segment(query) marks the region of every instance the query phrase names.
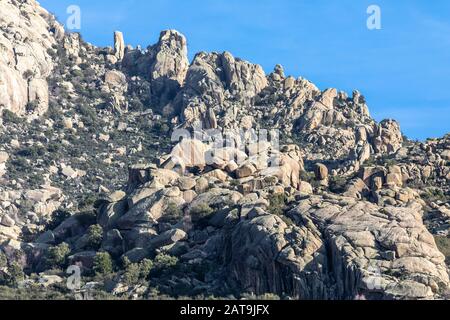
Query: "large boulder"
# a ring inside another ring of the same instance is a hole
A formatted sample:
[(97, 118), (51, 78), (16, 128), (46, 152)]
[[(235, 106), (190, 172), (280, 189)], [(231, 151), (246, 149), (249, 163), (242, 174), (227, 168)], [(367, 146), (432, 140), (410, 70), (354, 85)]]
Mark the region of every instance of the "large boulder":
[(172, 245), (187, 238), (187, 235), (185, 231), (178, 229), (172, 229), (174, 230), (169, 230), (157, 236), (150, 240), (148, 244), (148, 248), (153, 249), (157, 249), (165, 246)]
[(377, 153), (385, 153), (389, 154), (394, 153), (401, 148), (403, 141), (403, 135), (402, 135), (399, 123), (394, 120), (387, 119), (389, 120), (383, 120), (378, 126), (376, 132), (375, 138), (373, 144), (374, 148)]
[(315, 172), (316, 178), (318, 181), (322, 181), (328, 179), (328, 175), (329, 173), (328, 168), (324, 165), (319, 163), (315, 165)]
[(174, 163), (178, 164), (183, 167), (192, 168), (196, 167), (203, 168), (205, 167), (207, 163), (206, 153), (209, 148), (207, 145), (196, 139), (184, 139), (173, 148), (171, 154), (171, 158)]
[[(53, 68), (53, 60), (49, 52), (56, 43), (61, 40), (64, 33), (62, 28), (49, 13), (42, 8), (34, 1), (22, 1), (19, 7), (14, 1), (9, 0), (0, 2), (0, 10), (2, 14), (2, 23), (4, 27), (0, 35), (0, 110), (7, 109), (18, 115), (22, 115), (29, 111), (41, 116), (48, 108), (48, 90), (46, 80)], [(35, 105), (33, 110), (26, 110), (31, 104)]]
[(119, 31), (115, 31), (114, 34), (114, 51), (116, 58), (120, 61), (124, 58), (125, 52), (125, 45), (124, 40), (123, 33)]
[(280, 217), (272, 215), (264, 215), (259, 217), (239, 223), (232, 232), (229, 251), (225, 256), (229, 256), (228, 267), (228, 282), (234, 286), (258, 294), (273, 293), (278, 294), (287, 293), (291, 296), (301, 299), (327, 299), (332, 298), (331, 290), (327, 286), (329, 281), (327, 273), (327, 254), (319, 232), (314, 228), (304, 226), (300, 227), (289, 227)]
[(166, 214), (171, 206), (180, 207), (185, 203), (183, 195), (177, 187), (173, 188), (163, 189), (140, 201), (132, 207), (122, 216), (118, 219), (117, 223), (118, 229), (129, 229), (138, 224), (145, 225), (153, 225), (165, 214)]

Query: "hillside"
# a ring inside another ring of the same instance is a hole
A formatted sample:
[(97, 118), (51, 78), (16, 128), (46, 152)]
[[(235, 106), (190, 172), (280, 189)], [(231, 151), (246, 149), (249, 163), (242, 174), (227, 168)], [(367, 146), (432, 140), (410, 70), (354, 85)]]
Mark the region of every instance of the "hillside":
[(197, 299), (258, 297), (262, 299), (450, 299), (449, 265), (450, 261), (450, 135), (420, 143), (403, 136), (398, 122), (389, 118), (378, 123), (371, 117), (366, 99), (357, 89), (350, 95), (333, 88), (321, 90), (308, 80), (286, 75), (280, 64), (268, 75), (259, 65), (236, 58), (230, 52), (199, 52), (190, 63), (186, 38), (176, 30), (162, 31), (158, 42), (144, 49), (126, 46), (126, 36), (119, 32), (112, 35), (113, 47), (100, 48), (85, 42), (78, 33), (69, 33), (34, 0), (0, 0), (0, 299), (21, 296), (28, 298), (51, 297), (73, 299), (73, 292), (65, 287), (68, 266), (79, 266), (83, 283), (74, 293), (91, 293), (95, 298), (156, 299), (188, 297)]

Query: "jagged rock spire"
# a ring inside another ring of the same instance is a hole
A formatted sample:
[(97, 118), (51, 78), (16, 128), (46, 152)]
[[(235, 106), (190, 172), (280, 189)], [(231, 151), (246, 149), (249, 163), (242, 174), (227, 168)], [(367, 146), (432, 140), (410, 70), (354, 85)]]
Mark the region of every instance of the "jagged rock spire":
[(114, 34), (114, 51), (116, 58), (120, 61), (124, 58), (125, 52), (125, 45), (124, 40), (123, 33), (119, 31), (115, 31)]

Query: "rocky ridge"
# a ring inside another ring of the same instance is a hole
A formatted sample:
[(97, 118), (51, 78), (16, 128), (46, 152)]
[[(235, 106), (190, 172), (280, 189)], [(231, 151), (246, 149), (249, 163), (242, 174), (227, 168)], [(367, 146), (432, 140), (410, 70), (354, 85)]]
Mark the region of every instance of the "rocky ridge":
[[(302, 299), (431, 299), (448, 298), (449, 174), (449, 136), (420, 143), (404, 140), (398, 123), (391, 119), (376, 123), (371, 117), (364, 97), (356, 90), (351, 97), (335, 89), (320, 90), (307, 79), (288, 77), (279, 65), (267, 76), (261, 67), (234, 57), (229, 53), (198, 53), (189, 64), (186, 38), (174, 29), (161, 32), (158, 43), (144, 50), (125, 45), (123, 33), (115, 32), (113, 48), (98, 48), (85, 42), (78, 33), (65, 33), (56, 20), (34, 1), (2, 1), (0, 44), (4, 50), (0, 86), (0, 222), (0, 281), (13, 287), (38, 285), (53, 288), (63, 281), (64, 272), (53, 271), (77, 264), (90, 282), (84, 287), (126, 298), (188, 297), (243, 297), (249, 295)], [(257, 135), (264, 129), (280, 129), (281, 136), (260, 142)], [(188, 135), (181, 141), (168, 141), (171, 133)], [(217, 131), (225, 135), (224, 141), (211, 141)]]

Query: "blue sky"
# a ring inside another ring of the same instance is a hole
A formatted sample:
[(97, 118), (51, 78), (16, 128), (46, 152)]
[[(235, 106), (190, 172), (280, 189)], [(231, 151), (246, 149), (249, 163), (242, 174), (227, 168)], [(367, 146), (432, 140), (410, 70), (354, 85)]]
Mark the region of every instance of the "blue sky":
[[(321, 89), (332, 87), (351, 93), (353, 89), (358, 89), (365, 95), (372, 115), (378, 120), (393, 118), (400, 121), (403, 132), (410, 138), (419, 139), (442, 136), (450, 130), (450, 0), (425, 1), (419, 0), (242, 0), (40, 0), (41, 4), (56, 15), (64, 24), (68, 17), (66, 10), (69, 5), (75, 4), (81, 7), (81, 32), (85, 40), (100, 46), (112, 46), (113, 30), (121, 30), (124, 34), (126, 43), (145, 47), (156, 42), (160, 31), (166, 29), (177, 29), (187, 36), (190, 58), (198, 51), (230, 51), (233, 55), (261, 65), (269, 73), (277, 63), (282, 64), (289, 75), (302, 76), (312, 81)], [(382, 30), (370, 30), (366, 27), (367, 9), (373, 3), (381, 8)]]

